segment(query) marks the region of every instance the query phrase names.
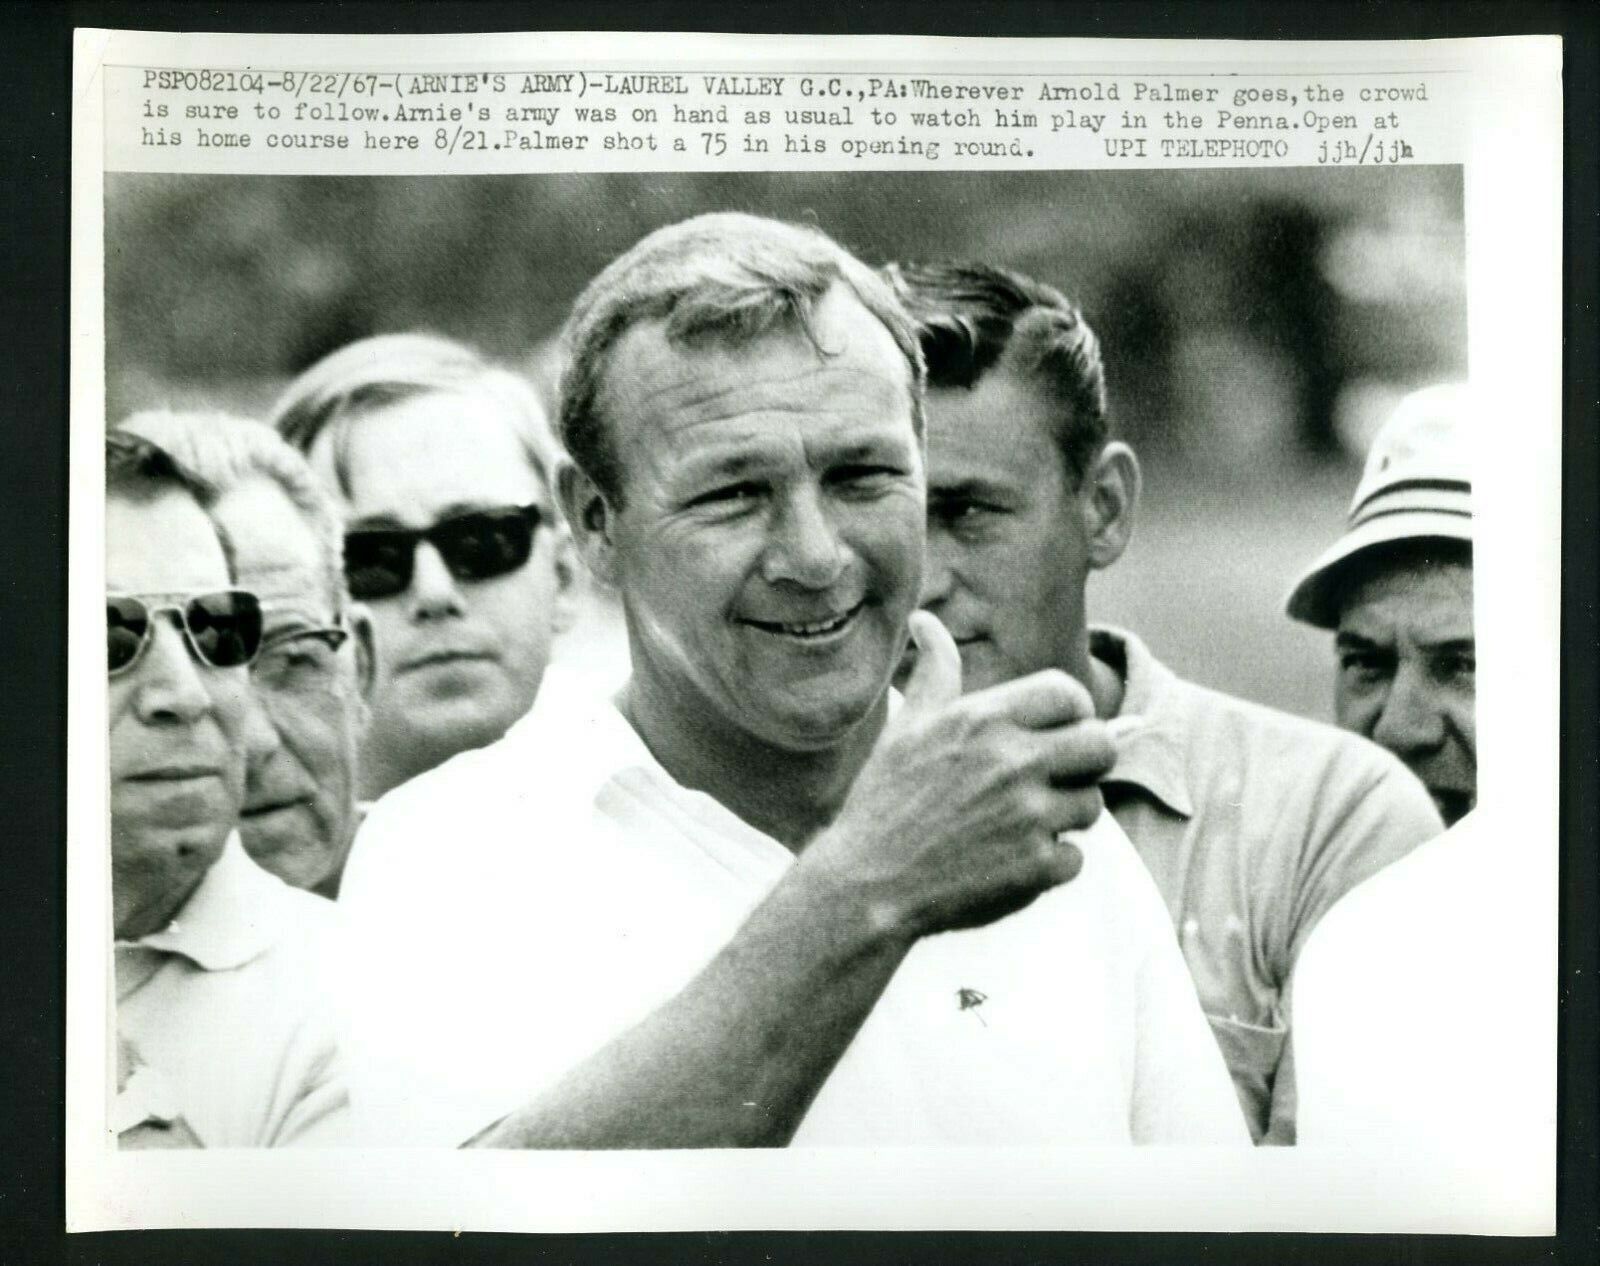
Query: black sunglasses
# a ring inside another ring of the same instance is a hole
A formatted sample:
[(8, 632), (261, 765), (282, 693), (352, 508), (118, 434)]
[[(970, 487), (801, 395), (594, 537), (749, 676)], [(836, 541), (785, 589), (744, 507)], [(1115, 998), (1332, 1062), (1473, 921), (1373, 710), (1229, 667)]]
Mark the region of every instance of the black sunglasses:
[(262, 645), (263, 617), (256, 595), (240, 589), (185, 594), (107, 595), (108, 672), (112, 677), (133, 668), (152, 641), (156, 617), (172, 612), (192, 654), (201, 662), (216, 668), (244, 667), (253, 661)]
[(416, 545), (424, 540), (433, 546), (456, 581), (482, 581), (509, 573), (525, 565), (531, 556), (534, 533), (543, 518), (537, 505), (497, 507), (463, 513), (443, 519), (427, 529), (366, 529), (347, 533), (344, 542), (344, 567), (349, 595), (359, 600), (387, 598), (404, 592), (412, 582)]

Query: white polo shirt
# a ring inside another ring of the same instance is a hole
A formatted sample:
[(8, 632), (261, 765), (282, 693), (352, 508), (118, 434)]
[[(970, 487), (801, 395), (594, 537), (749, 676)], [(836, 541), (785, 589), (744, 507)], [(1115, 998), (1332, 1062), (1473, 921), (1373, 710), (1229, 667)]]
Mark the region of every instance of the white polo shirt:
[[(458, 1145), (513, 1110), (676, 994), (710, 961), (795, 861), (794, 855), (710, 798), (674, 783), (613, 705), (550, 673), (531, 712), (494, 746), (462, 755), (396, 790), (376, 804), (357, 838), (340, 894), (350, 933), (346, 1043), (358, 1130), (366, 1142)], [(1222, 1059), (1204, 1021), (1161, 899), (1126, 838), (1107, 815), (1079, 837), (1085, 860), (1081, 876), (994, 926), (930, 937), (914, 947), (813, 1103), (795, 1138), (796, 1145), (1167, 1143), (1246, 1143), (1248, 1138)]]
[(116, 946), (117, 1032), (133, 1049), (136, 1068), (113, 1108), (113, 1129), (124, 1130), (147, 1120), (168, 1121), (181, 1117), (205, 1147), (257, 1147), (344, 1143), (348, 1103), (337, 1048), (329, 981), (337, 914), (332, 902), (288, 886), (253, 863), (235, 835), (170, 924), (160, 931)]

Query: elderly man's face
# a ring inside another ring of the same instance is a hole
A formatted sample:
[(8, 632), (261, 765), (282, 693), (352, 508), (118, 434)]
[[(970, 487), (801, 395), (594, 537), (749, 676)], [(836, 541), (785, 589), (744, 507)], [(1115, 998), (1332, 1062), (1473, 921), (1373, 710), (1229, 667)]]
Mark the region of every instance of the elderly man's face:
[[(109, 679), (109, 744), (114, 923), (118, 937), (135, 938), (162, 928), (220, 855), (236, 820), (243, 794), (246, 735), (260, 722), (251, 703), (247, 668), (215, 668), (196, 659), (169, 612), (156, 618), (149, 643), (134, 666)], [(188, 493), (171, 489), (146, 500), (114, 495), (107, 499), (107, 589), (115, 594), (178, 596), (233, 588), (222, 546), (205, 512)]]
[(493, 742), (532, 705), (545, 669), (571, 578), (570, 564), (553, 531), (555, 503), (518, 437), (509, 405), (481, 393), (433, 392), (363, 414), (351, 421), (345, 455), (348, 496), (339, 487), (331, 432), (325, 430), (309, 453), (313, 467), (343, 506), (346, 531), (373, 528), (424, 529), (471, 511), (537, 504), (543, 517), (527, 564), (507, 573), (479, 580), (456, 578), (432, 543), (417, 544), (410, 584), (396, 595), (365, 599), (373, 618), (377, 663), (368, 746), (363, 755), (381, 785), (368, 784), (369, 793), (381, 792), (385, 765), (406, 778), (463, 751)]
[(240, 829), (244, 847), (259, 864), (296, 887), (313, 888), (341, 870), (354, 827), (356, 760), (366, 710), (360, 688), (356, 640), (331, 631), (340, 596), (330, 592), (318, 541), (309, 523), (275, 482), (259, 476), (235, 486), (219, 499), (212, 512), (231, 540), (239, 584), (259, 595), (265, 614), (264, 648), (251, 673), (256, 695), (279, 740), (278, 746), (250, 765)]
[(1463, 816), (1476, 803), (1475, 658), (1471, 567), (1460, 562), (1382, 566), (1359, 579), (1345, 600), (1336, 635), (1338, 662), (1336, 712), (1339, 725), (1372, 738), (1406, 763), (1429, 790), (1448, 825)]
[(623, 507), (610, 510), (608, 575), (620, 588), (629, 630), (635, 693), (709, 728), (729, 729), (788, 750), (820, 750), (838, 742), (882, 701), (917, 593), (924, 536), (924, 481), (906, 363), (886, 329), (842, 287), (836, 287), (816, 309), (815, 345), (798, 330), (779, 330), (743, 347), (670, 345), (656, 323), (632, 328), (613, 350), (604, 395), (623, 475)]

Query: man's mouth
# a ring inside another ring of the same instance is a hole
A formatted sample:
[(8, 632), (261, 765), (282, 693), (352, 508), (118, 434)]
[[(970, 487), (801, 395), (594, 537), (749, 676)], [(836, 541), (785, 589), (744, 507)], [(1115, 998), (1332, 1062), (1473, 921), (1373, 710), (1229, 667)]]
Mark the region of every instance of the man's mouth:
[(844, 630), (865, 605), (864, 601), (841, 613), (813, 621), (766, 621), (743, 617), (742, 622), (768, 633), (803, 640), (821, 640)]
[(486, 651), (471, 649), (449, 649), (429, 652), (406, 661), (402, 666), (403, 671), (416, 670), (459, 663), (482, 661), (492, 659), (493, 655)]
[(252, 804), (248, 804), (241, 810), (241, 817), (247, 819), (258, 819), (274, 813), (304, 805), (308, 803), (303, 797)]
[(221, 776), (221, 770), (214, 766), (186, 764), (155, 768), (124, 776), (126, 781), (147, 782), (180, 782)]

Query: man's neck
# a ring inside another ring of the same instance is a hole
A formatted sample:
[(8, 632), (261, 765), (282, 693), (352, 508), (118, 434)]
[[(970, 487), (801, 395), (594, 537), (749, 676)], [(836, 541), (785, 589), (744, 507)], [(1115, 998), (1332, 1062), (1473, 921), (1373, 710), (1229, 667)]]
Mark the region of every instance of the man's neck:
[(887, 697), (878, 706), (878, 715), (865, 720), (841, 742), (820, 751), (800, 751), (775, 747), (742, 730), (709, 722), (704, 709), (692, 712), (653, 692), (641, 691), (632, 680), (617, 694), (617, 706), (664, 770), (682, 786), (708, 794), (745, 822), (797, 852), (832, 822), (871, 750), (887, 714)]
[(358, 770), (359, 800), (369, 803), (376, 801), (393, 789), (434, 768), (461, 752), (488, 745), (497, 735), (484, 735), (481, 741), (471, 741), (459, 734), (440, 736), (411, 733), (399, 742), (385, 742), (378, 736), (362, 750)]
[(1109, 720), (1119, 715), (1123, 703), (1125, 691), (1125, 677), (1117, 668), (1094, 656), (1086, 651), (1087, 677), (1083, 679), (1093, 698), (1096, 718)]
[(1087, 689), (1093, 701), (1095, 716), (1102, 720), (1110, 720), (1118, 715), (1122, 706), (1125, 687), (1123, 668), (1098, 658), (1091, 653), (1089, 636), (1086, 628), (1074, 643), (1074, 654), (1060, 667)]

